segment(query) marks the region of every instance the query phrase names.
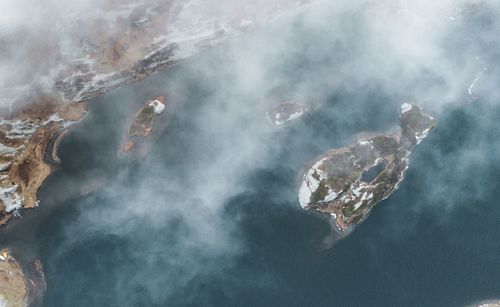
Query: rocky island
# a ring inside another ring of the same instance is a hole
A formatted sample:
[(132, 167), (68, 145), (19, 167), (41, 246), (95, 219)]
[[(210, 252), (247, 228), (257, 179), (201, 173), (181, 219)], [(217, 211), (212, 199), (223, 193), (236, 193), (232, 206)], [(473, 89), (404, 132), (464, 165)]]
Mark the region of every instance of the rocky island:
[(299, 118), (309, 109), (304, 105), (294, 101), (283, 101), (278, 105), (273, 108), (266, 113), (266, 117), (269, 122), (273, 125), (277, 126), (285, 124), (285, 123)]
[(420, 143), (436, 125), (436, 120), (422, 112), (419, 106), (405, 103), (401, 106), (400, 127), (398, 131), (389, 135), (379, 135), (366, 139), (357, 141), (353, 144), (343, 148), (330, 150), (305, 173), (299, 191), (299, 200), (302, 208), (332, 215), (338, 230), (345, 231), (364, 220), (375, 205), (387, 198), (396, 190), (403, 179), (409, 164), (409, 157), (414, 146)]
[[(132, 122), (129, 126), (125, 140), (118, 155), (122, 156), (123, 154), (131, 152), (137, 145), (142, 146), (145, 140), (151, 134), (156, 117), (164, 113), (165, 109), (165, 98), (162, 96), (157, 96), (152, 100), (146, 101), (144, 106), (137, 112), (132, 120)], [(140, 151), (144, 151), (144, 148), (139, 148)]]

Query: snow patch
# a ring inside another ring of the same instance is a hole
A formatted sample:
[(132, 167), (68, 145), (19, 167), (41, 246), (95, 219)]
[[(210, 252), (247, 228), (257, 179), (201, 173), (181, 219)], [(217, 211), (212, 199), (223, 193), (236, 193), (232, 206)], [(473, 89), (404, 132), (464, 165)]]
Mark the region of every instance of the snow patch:
[(17, 151), (17, 149), (13, 147), (9, 147), (4, 145), (1, 143), (0, 144), (0, 155), (6, 155), (4, 156), (14, 155)]
[[(319, 169), (320, 165), (328, 158), (324, 158), (314, 164), (304, 175), (303, 181), (299, 190), (299, 202), (301, 207), (305, 209), (310, 202), (311, 195), (319, 188), (321, 181), (327, 177), (325, 173)], [(316, 173), (319, 177), (319, 180), (312, 176)]]
[(0, 171), (4, 171), (8, 169), (9, 169), (10, 165), (11, 167), (11, 162), (7, 162), (7, 163), (0, 164)]
[(165, 108), (165, 104), (164, 104), (158, 100), (154, 100), (148, 105), (154, 108), (154, 112), (155, 114), (159, 114), (163, 113), (163, 112)]
[(405, 113), (409, 111), (413, 108), (413, 105), (412, 105), (408, 103), (403, 103), (401, 106), (401, 113)]
[(354, 205), (353, 211), (357, 211), (355, 210), (359, 209), (363, 202), (361, 201), (360, 201)]
[(426, 138), (430, 130), (430, 128), (426, 129), (424, 131), (415, 133), (415, 136), (417, 140), (417, 144), (420, 144), (423, 139)]
[(51, 115), (47, 120), (42, 123), (43, 126), (47, 125), (48, 123), (55, 122), (59, 122), (65, 120), (59, 116), (58, 113), (55, 113)]
[(22, 207), (22, 201), (20, 196), (16, 193), (18, 185), (13, 185), (15, 186), (4, 188), (0, 187), (0, 200), (4, 203), (5, 207), (5, 211), (9, 213)]
[(339, 194), (337, 192), (333, 191), (329, 191), (329, 193), (324, 199), (325, 202), (329, 202), (335, 200), (338, 196)]
[(357, 197), (361, 196), (360, 195), (361, 190), (365, 187), (361, 184), (356, 188), (352, 190), (352, 193)]

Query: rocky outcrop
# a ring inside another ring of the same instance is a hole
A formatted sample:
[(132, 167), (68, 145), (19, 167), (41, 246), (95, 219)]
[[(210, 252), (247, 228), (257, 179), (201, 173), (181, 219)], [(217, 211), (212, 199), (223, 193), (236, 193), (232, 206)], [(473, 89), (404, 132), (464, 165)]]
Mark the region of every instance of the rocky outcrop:
[(420, 143), (436, 125), (436, 120), (428, 115), (424, 114), (418, 106), (404, 103), (401, 108), (400, 128), (396, 133), (389, 135), (378, 135), (364, 140), (360, 140), (349, 146), (329, 151), (303, 175), (303, 180), (299, 192), (299, 200), (302, 207), (307, 210), (314, 210), (332, 215), (338, 228), (343, 231), (362, 221), (374, 206), (391, 195), (396, 190), (403, 179), (409, 164), (409, 157), (414, 146)]
[[(37, 95), (41, 92), (58, 95), (60, 101), (86, 101), (128, 83), (141, 80), (155, 72), (169, 67), (187, 59), (209, 48), (219, 45), (228, 39), (249, 31), (253, 31), (268, 24), (281, 15), (294, 11), (315, 0), (239, 1), (226, 1), (216, 6), (204, 0), (181, 1), (177, 0), (146, 0), (142, 1), (124, 0), (119, 2), (108, 0), (98, 2), (82, 14), (70, 10), (57, 21), (61, 32), (58, 40), (37, 36), (30, 40), (30, 50), (15, 50), (19, 56), (29, 67), (25, 76), (14, 79), (22, 81), (0, 88), (5, 94), (0, 97), (0, 106), (14, 103), (5, 99), (11, 99), (19, 101), (26, 100), (29, 95)], [(29, 73), (37, 70), (37, 74)]]

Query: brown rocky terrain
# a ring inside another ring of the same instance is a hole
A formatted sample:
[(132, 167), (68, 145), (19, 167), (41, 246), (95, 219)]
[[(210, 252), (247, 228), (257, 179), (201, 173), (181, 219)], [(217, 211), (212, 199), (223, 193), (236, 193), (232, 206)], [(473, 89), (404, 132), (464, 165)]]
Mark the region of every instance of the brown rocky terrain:
[[(4, 224), (22, 208), (32, 208), (38, 205), (37, 190), (51, 171), (50, 163), (58, 163), (57, 147), (67, 132), (66, 128), (85, 114), (85, 101), (134, 81), (138, 81), (157, 71), (170, 67), (204, 50), (218, 45), (230, 38), (266, 25), (280, 15), (294, 11), (313, 1), (293, 0), (255, 1), (250, 3), (228, 2), (216, 7), (210, 6), (199, 0), (186, 1), (166, 0), (122, 1), (106, 0), (81, 15), (69, 10), (64, 18), (57, 21), (67, 35), (53, 39), (51, 35), (31, 37), (29, 33), (24, 33), (30, 48), (15, 51), (23, 61), (22, 65), (30, 68), (24, 73), (19, 73), (0, 88), (4, 94), (0, 98), (0, 224)], [(144, 129), (135, 131), (129, 137), (137, 137), (136, 133), (148, 135), (151, 127), (144, 123)], [(123, 150), (130, 151), (136, 142), (131, 139), (124, 143)], [(48, 34), (52, 29), (46, 29)]]
[[(33, 106), (28, 110), (14, 114), (10, 117), (0, 118), (0, 215), (2, 224), (6, 222), (22, 208), (32, 208), (38, 206), (37, 191), (43, 182), (52, 170), (46, 159), (46, 151), (52, 152), (53, 148), (49, 148), (54, 137), (72, 123), (81, 119), (86, 112), (86, 103), (72, 103), (61, 105), (51, 104), (44, 101)], [(58, 159), (55, 153), (54, 158)]]
[(27, 305), (28, 295), (28, 281), (23, 272), (20, 266), (14, 258), (9, 253), (9, 251), (4, 249), (0, 253), (0, 305), (3, 306), (22, 307)]

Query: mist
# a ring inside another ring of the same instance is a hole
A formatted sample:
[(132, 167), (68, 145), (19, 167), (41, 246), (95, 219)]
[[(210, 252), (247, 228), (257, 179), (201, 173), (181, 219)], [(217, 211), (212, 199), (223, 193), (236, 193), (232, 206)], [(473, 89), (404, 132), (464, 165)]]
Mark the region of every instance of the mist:
[[(270, 204), (302, 214), (294, 188), (302, 168), (327, 150), (348, 145), (357, 134), (370, 130), (386, 133), (398, 125), (398, 106), (407, 101), (419, 104), (446, 128), (425, 140), (434, 146), (426, 152), (415, 150), (406, 184), (413, 184), (422, 194), (421, 201), (412, 203), (402, 212), (395, 202), (404, 200), (405, 193), (398, 192), (382, 206), (391, 207), (383, 213), (384, 224), (378, 230), (386, 240), (402, 240), (416, 233), (421, 216), (430, 214), (444, 226), (458, 207), (468, 206), (474, 201), (457, 203), (447, 195), (465, 193), (478, 203), (493, 194), (496, 184), (493, 178), (481, 179), (474, 168), (498, 162), (492, 157), (499, 151), (495, 116), (498, 78), (495, 74), (498, 39), (500, 4), (494, 1), (380, 1), (356, 0), (352, 1), (317, 1), (300, 13), (280, 18), (257, 32), (242, 35), (167, 72), (156, 75), (144, 81), (148, 90), (158, 89), (167, 93), (168, 130), (149, 155), (138, 163), (124, 166), (116, 163), (112, 150), (99, 157), (101, 162), (82, 172), (92, 174), (102, 165), (121, 166), (117, 171), (107, 170), (111, 179), (102, 190), (74, 203), (78, 213), (69, 221), (62, 221), (63, 236), (54, 257), (46, 265), (52, 267), (80, 246), (107, 238), (114, 243), (109, 260), (93, 254), (85, 255), (92, 267), (113, 267), (106, 278), (111, 284), (96, 280), (94, 287), (105, 287), (114, 301), (107, 304), (116, 306), (150, 304), (189, 305), (196, 296), (195, 290), (220, 277), (248, 254), (249, 250), (241, 224), (247, 213), (233, 208), (235, 200), (247, 205), (246, 199), (263, 191), (269, 192)], [(55, 1), (42, 4), (27, 1), (3, 1), (0, 7), (0, 40), (7, 42), (0, 47), (0, 89), (5, 92), (3, 104), (12, 103), (26, 88), (19, 85), (32, 82), (51, 83), (52, 64), (43, 62), (43, 52), (33, 65), (18, 64), (31, 52), (31, 38), (48, 35), (51, 47), (70, 59), (80, 50), (72, 44), (80, 39), (77, 27), (67, 26), (69, 16), (84, 21), (101, 8), (99, 1), (78, 1), (71, 4)], [(266, 121), (265, 112), (285, 99), (294, 99), (310, 106), (312, 114), (324, 113), (322, 122), (312, 122), (310, 115), (277, 129)], [(140, 101), (149, 99), (139, 83), (92, 102), (110, 114), (129, 96)], [(257, 173), (277, 165), (281, 168), (285, 189), (275, 190), (263, 188), (257, 191), (248, 182)], [(75, 127), (75, 133), (85, 140), (103, 129), (91, 115), (83, 128)], [(216, 16), (234, 8), (230, 0), (222, 3), (204, 2), (202, 12)], [(271, 275), (258, 277), (255, 283), (272, 289), (280, 284), (280, 277)], [(471, 128), (462, 134), (463, 141), (453, 138), (453, 127), (466, 125)], [(122, 110), (108, 125), (123, 127), (126, 121)], [(411, 179), (427, 172), (430, 179), (422, 184)], [(114, 267), (113, 256), (131, 264)], [(105, 135), (118, 140), (121, 127)], [(82, 276), (74, 276), (75, 285), (87, 285)], [(104, 153), (88, 147), (85, 154), (96, 156)], [(453, 139), (452, 148), (445, 149), (442, 141)], [(50, 14), (59, 26), (48, 24), (46, 14)], [(314, 222), (323, 223), (326, 236), (328, 223), (318, 218)], [(96, 297), (85, 302), (98, 304), (102, 298)], [(221, 289), (221, 296), (233, 296)], [(439, 168), (441, 176), (436, 176), (434, 168)], [(229, 280), (241, 282), (236, 275)], [(314, 131), (306, 128), (316, 124)]]

